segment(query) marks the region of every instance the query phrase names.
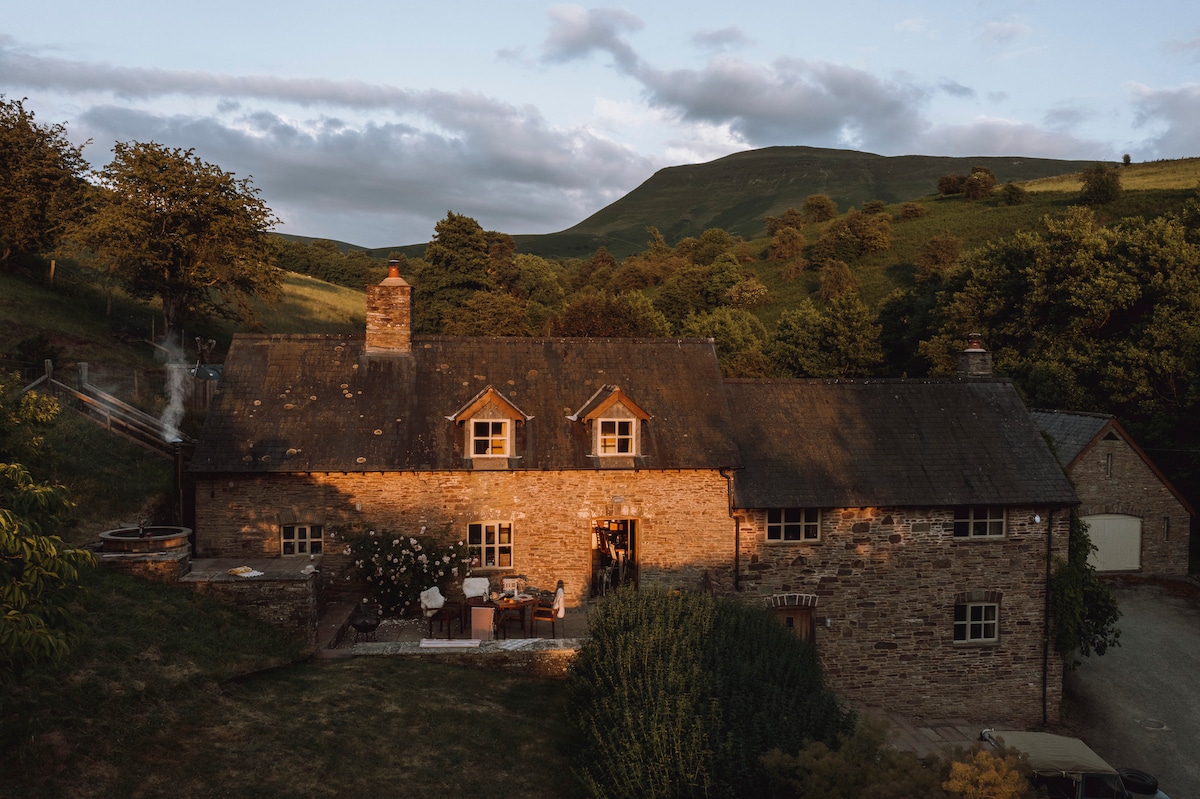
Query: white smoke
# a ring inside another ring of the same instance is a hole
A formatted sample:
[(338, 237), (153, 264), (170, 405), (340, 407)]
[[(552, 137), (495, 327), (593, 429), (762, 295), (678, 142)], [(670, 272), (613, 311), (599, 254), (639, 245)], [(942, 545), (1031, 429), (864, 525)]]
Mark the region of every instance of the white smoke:
[(160, 417), (163, 440), (169, 443), (181, 438), (179, 428), (185, 412), (185, 401), (191, 391), (186, 354), (179, 346), (168, 340), (164, 340), (158, 347), (158, 352), (165, 361), (166, 381), (165, 388), (168, 402)]

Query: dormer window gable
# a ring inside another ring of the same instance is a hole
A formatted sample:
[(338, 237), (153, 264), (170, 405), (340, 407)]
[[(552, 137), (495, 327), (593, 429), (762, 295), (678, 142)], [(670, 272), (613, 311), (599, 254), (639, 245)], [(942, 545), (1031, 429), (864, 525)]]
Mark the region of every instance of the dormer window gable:
[(510, 400), (492, 387), (488, 386), (454, 414), (446, 418), (464, 428), (464, 453), (468, 459), (507, 459), (514, 456), (515, 427), (517, 423), (523, 423), (533, 418), (526, 414)]
[(587, 424), (591, 432), (593, 456), (603, 458), (632, 458), (640, 455), (640, 430), (642, 422), (649, 421), (652, 417), (616, 386), (604, 385), (596, 392), (581, 409), (567, 418)]

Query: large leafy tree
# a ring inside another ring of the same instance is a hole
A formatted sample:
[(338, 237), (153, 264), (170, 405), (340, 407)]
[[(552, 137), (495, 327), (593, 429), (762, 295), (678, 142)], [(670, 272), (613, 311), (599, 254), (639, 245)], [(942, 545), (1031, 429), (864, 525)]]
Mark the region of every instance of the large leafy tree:
[(112, 162), (96, 174), (98, 188), (94, 211), (72, 231), (75, 241), (137, 298), (161, 300), (164, 328), (171, 333), (188, 320), (216, 316), (246, 320), (253, 318), (252, 297), (273, 301), (279, 296), (279, 271), (275, 266), (276, 249), (268, 233), (277, 220), (248, 178), (240, 178), (198, 158), (192, 150), (173, 149), (154, 143), (116, 143)]
[(0, 268), (17, 256), (37, 254), (52, 249), (65, 225), (78, 216), (81, 206), (80, 200), (85, 187), (83, 178), (88, 167), (80, 148), (67, 141), (65, 128), (62, 124), (42, 125), (36, 122), (33, 113), (25, 108), (23, 100), (7, 100), (0, 94)]
[(854, 290), (835, 296), (825, 308), (819, 308), (806, 298), (796, 307), (782, 314), (775, 334), (767, 349), (767, 356), (783, 374), (799, 377), (844, 378), (870, 376), (882, 361), (882, 349), (879, 342), (880, 330), (871, 313)]
[(930, 321), (937, 333), (921, 342), (921, 352), (933, 365), (934, 373), (953, 374), (956, 354), (968, 332), (980, 332), (993, 353), (997, 372), (1013, 376), (1031, 406), (1114, 413), (1147, 446), (1155, 449), (1155, 460), (1191, 493), (1200, 485), (1194, 458), (1186, 452), (1200, 446), (1195, 417), (1200, 401), (1200, 205), (1192, 199), (1180, 213), (1149, 220), (1129, 219), (1109, 227), (1100, 225), (1090, 208), (1075, 207), (1060, 218), (1046, 218), (1044, 231), (1023, 232), (965, 256), (962, 268), (946, 278), (943, 304)]
[[(416, 333), (443, 333), (443, 316), (465, 304), (476, 292), (493, 290), (494, 282), (490, 273), (497, 263), (503, 263), (505, 247), (495, 234), (490, 237), (474, 218), (451, 211), (435, 225), (435, 235), (426, 248), (423, 261), (418, 262), (414, 278), (416, 285), (413, 322)], [(493, 244), (497, 247), (495, 260), (490, 251)]]

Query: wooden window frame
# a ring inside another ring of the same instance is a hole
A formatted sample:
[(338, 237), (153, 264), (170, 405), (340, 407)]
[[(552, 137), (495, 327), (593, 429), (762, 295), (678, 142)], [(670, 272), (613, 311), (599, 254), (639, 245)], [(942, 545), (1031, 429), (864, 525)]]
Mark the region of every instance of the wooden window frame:
[(323, 554), (323, 525), (315, 524), (290, 524), (280, 526), (280, 555), (287, 557)]
[(493, 520), (471, 522), (468, 526), (467, 542), (472, 561), (471, 566), (473, 571), (489, 571), (508, 570), (514, 568), (514, 539), (512, 522)]
[(766, 510), (765, 536), (767, 543), (794, 544), (820, 542), (820, 510), (816, 508), (794, 507), (792, 508), (774, 508)]

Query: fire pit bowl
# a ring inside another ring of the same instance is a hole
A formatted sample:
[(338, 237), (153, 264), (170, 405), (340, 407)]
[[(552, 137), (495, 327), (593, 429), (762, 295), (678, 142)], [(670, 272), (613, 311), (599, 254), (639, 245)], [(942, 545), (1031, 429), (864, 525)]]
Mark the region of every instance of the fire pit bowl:
[(145, 526), (114, 529), (100, 533), (102, 551), (108, 553), (144, 553), (189, 548), (189, 537), (192, 532), (191, 528), (170, 526)]

